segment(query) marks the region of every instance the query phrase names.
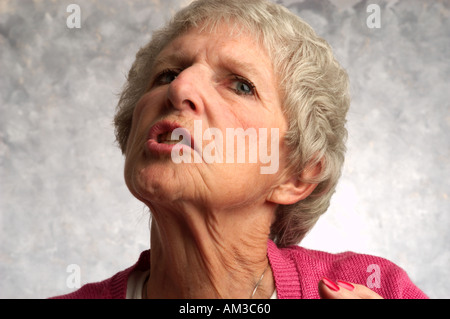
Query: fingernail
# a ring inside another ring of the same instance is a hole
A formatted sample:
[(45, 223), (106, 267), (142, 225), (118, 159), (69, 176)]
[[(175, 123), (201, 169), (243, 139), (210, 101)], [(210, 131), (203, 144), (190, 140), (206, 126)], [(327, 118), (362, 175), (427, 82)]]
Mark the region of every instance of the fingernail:
[(339, 289), (340, 289), (338, 285), (337, 285), (333, 282), (327, 278), (325, 277), (323, 277), (322, 280), (323, 283), (330, 289), (334, 291), (339, 291)]
[(353, 291), (355, 289), (354, 285), (351, 284), (347, 282), (339, 280), (337, 280), (337, 284), (342, 287), (350, 291)]

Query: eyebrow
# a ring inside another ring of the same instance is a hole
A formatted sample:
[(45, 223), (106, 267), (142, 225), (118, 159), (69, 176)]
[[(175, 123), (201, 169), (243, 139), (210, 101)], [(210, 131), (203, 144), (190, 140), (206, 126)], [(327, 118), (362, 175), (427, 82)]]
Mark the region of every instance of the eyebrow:
[[(255, 67), (249, 63), (243, 62), (234, 57), (229, 56), (225, 56), (220, 58), (218, 66), (223, 69), (227, 69), (234, 73), (244, 76), (258, 77), (263, 80), (263, 74)], [(166, 55), (161, 55), (156, 58), (153, 65), (154, 65), (153, 70), (157, 69), (161, 65), (176, 66), (182, 68), (182, 69), (188, 66), (192, 61), (192, 60), (186, 52), (182, 50)]]
[[(263, 80), (263, 76), (261, 72), (255, 67), (250, 63), (245, 62), (238, 60), (234, 57), (226, 56), (220, 60), (220, 67), (224, 68), (229, 69), (233, 72), (236, 72), (242, 75), (253, 77), (256, 77), (262, 80)], [(244, 74), (240, 73), (244, 72)]]
[(188, 64), (190, 59), (189, 58), (187, 54), (181, 50), (171, 54), (165, 55), (159, 55), (155, 60), (153, 64), (153, 69), (157, 68), (160, 65), (175, 65), (183, 67), (187, 65)]

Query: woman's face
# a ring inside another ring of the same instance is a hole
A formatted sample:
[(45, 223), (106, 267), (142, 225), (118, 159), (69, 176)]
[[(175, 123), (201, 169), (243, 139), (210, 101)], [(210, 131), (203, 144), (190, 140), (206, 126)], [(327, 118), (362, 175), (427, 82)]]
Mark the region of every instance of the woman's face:
[[(133, 195), (148, 204), (185, 202), (212, 208), (230, 208), (261, 203), (265, 201), (272, 187), (277, 184), (285, 166), (284, 160), (286, 152), (283, 140), (287, 124), (282, 112), (277, 81), (271, 62), (265, 50), (247, 34), (231, 35), (225, 25), (213, 33), (201, 33), (195, 28), (174, 39), (159, 54), (149, 78), (149, 87), (136, 106), (126, 152), (125, 173), (126, 183)], [(173, 136), (180, 131), (183, 135)]]

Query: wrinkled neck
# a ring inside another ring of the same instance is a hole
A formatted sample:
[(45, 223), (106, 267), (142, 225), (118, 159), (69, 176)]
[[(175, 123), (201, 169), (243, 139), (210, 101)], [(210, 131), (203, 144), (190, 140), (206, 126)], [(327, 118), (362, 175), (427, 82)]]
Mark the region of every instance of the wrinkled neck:
[[(273, 280), (267, 257), (267, 243), (273, 214), (273, 210), (269, 207), (256, 211), (249, 209), (242, 209), (230, 211), (207, 211), (191, 207), (185, 207), (174, 210), (152, 207), (151, 252), (151, 268), (147, 291), (148, 298), (248, 298), (252, 295), (254, 288), (258, 284), (254, 298), (267, 298), (273, 291), (274, 287)], [(264, 276), (260, 283), (261, 276), (266, 269)]]

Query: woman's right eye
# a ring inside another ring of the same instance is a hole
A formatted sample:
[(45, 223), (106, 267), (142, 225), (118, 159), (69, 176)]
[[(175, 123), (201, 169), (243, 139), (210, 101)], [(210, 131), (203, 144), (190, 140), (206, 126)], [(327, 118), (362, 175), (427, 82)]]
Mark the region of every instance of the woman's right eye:
[(165, 85), (169, 84), (176, 79), (180, 71), (181, 70), (167, 69), (158, 74), (155, 78), (154, 83), (153, 81), (153, 86), (157, 85)]

